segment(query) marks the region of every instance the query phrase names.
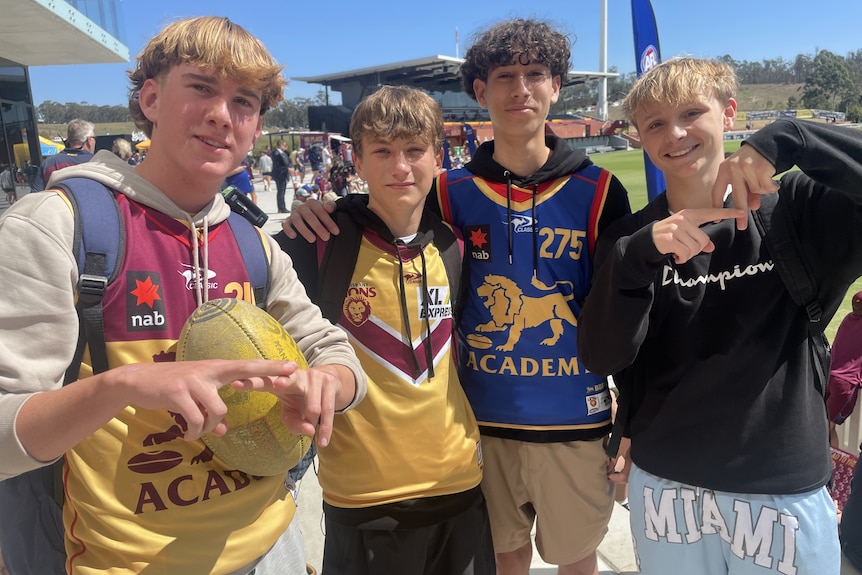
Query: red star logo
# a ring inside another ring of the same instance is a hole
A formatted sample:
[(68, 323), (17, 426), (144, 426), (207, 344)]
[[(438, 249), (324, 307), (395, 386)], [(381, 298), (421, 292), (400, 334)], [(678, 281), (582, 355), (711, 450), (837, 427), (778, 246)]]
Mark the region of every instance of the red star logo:
[(145, 302), (152, 309), (154, 301), (162, 299), (158, 294), (159, 286), (152, 283), (151, 278), (147, 277), (146, 281), (142, 282), (136, 279), (136, 288), (130, 292), (130, 293), (138, 298), (136, 305), (140, 305)]
[(470, 240), (471, 244), (475, 247), (481, 247), (487, 243), (487, 235), (479, 229), (477, 229), (470, 232)]

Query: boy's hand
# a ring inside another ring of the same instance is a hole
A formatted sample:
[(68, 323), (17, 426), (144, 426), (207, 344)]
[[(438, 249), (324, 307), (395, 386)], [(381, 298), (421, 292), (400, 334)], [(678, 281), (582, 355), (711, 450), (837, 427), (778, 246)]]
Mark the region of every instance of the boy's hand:
[(130, 364), (117, 369), (115, 374), (121, 378), (126, 402), (131, 405), (149, 409), (164, 409), (181, 414), (187, 423), (184, 440), (196, 440), (204, 433), (210, 432), (222, 436), (227, 430), (223, 420), (228, 408), (218, 394), (219, 388), (236, 380), (244, 380), (250, 378), (265, 378), (286, 379), (298, 370), (295, 362), (264, 360), (202, 360), (145, 364)]
[(629, 455), (631, 440), (627, 437), (621, 438), (619, 449), (616, 457), (610, 458), (607, 465), (607, 478), (613, 483), (618, 484), (626, 484), (631, 470), (631, 461)]
[(672, 254), (675, 263), (682, 264), (701, 252), (710, 253), (716, 248), (708, 235), (700, 228), (703, 224), (730, 218), (747, 218), (747, 210), (732, 208), (706, 208), (702, 209), (685, 209), (675, 213), (669, 217), (654, 224), (652, 230), (653, 241), (656, 248), (661, 254)]
[[(780, 185), (772, 179), (775, 174), (775, 167), (751, 146), (743, 145), (740, 149), (721, 163), (712, 192), (713, 206), (717, 208), (723, 206), (726, 191), (730, 185), (734, 207), (755, 210), (760, 207), (760, 195), (776, 193)], [(748, 224), (747, 212), (737, 217), (737, 229), (742, 230), (746, 229)]]
[(289, 238), (295, 239), (299, 234), (310, 243), (314, 243), (318, 237), (324, 241), (328, 241), (331, 235), (338, 235), (339, 229), (329, 214), (335, 211), (336, 203), (331, 201), (323, 202), (310, 197), (306, 202), (299, 205), (292, 212), (282, 223), (283, 230)]
[(235, 389), (265, 391), (272, 393), (280, 399), (282, 406), (281, 418), (286, 427), (295, 434), (314, 436), (316, 430), (319, 447), (326, 447), (329, 443), (332, 432), (335, 411), (349, 404), (355, 393), (355, 382), (352, 372), (344, 366), (330, 365), (302, 370), (297, 370), (288, 377), (259, 377), (236, 381), (232, 384)]

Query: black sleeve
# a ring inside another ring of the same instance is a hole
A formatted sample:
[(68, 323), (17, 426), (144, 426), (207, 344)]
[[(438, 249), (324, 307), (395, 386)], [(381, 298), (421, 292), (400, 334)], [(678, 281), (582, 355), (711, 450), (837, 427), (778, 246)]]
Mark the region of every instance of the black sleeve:
[(862, 204), (862, 130), (808, 121), (782, 119), (767, 125), (745, 141), (744, 145), (750, 145), (775, 166), (777, 173), (782, 173), (796, 166), (808, 176), (820, 184), (851, 195), (857, 204)]
[(632, 363), (648, 333), (656, 278), (662, 265), (670, 256), (657, 252), (652, 239), (653, 213), (658, 213), (651, 205), (640, 212), (621, 218), (601, 234), (597, 244), (592, 285), (578, 320), (578, 348), (580, 360), (591, 372), (601, 375), (611, 375), (619, 372)]
[(316, 302), (319, 293), (317, 243), (308, 243), (302, 236), (292, 240), (282, 230), (273, 236), (283, 251), (291, 257), (298, 278), (305, 288), (308, 296), (312, 301)]

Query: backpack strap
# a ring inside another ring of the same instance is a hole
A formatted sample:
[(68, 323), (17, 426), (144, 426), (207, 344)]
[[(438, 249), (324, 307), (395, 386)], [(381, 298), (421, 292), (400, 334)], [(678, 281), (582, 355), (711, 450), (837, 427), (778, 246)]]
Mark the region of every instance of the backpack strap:
[(804, 308), (809, 320), (809, 343), (810, 359), (815, 372), (815, 384), (819, 392), (823, 396), (827, 380), (831, 353), (828, 342), (820, 324), (822, 317), (822, 306), (818, 298), (817, 282), (802, 253), (802, 246), (788, 203), (780, 200), (779, 194), (768, 194), (761, 196), (761, 208), (753, 212), (753, 217), (758, 230), (767, 246), (778, 273), (795, 303)]
[(254, 296), (254, 303), (260, 308), (265, 310), (269, 286), (269, 267), (266, 253), (261, 236), (254, 225), (239, 213), (231, 211), (227, 221), (231, 228), (235, 238), (251, 282)]
[(102, 301), (108, 285), (117, 278), (125, 250), (125, 235), (122, 228), (118, 205), (112, 191), (102, 184), (88, 178), (69, 178), (58, 185), (72, 204), (74, 220), (73, 252), (78, 263), (77, 309), (80, 324), (78, 345), (72, 362), (66, 372), (64, 384), (77, 380), (84, 349), (89, 349), (94, 374), (109, 369), (105, 342)]
[(805, 309), (811, 323), (818, 323), (822, 318), (822, 307), (817, 297), (817, 284), (812, 272), (803, 257), (801, 245), (788, 203), (779, 201), (778, 194), (761, 195), (761, 208), (753, 213), (754, 221), (769, 250), (777, 271), (789, 292), (793, 301)]
[[(336, 211), (332, 216), (340, 231), (337, 236), (332, 236), (328, 242), (316, 242), (318, 259), (318, 278), (328, 277), (326, 282), (318, 280), (317, 303), (324, 317), (334, 324), (338, 321), (349, 286), (353, 270), (358, 256), (362, 238), (362, 230), (348, 213)], [(337, 273), (327, 274), (330, 269)]]

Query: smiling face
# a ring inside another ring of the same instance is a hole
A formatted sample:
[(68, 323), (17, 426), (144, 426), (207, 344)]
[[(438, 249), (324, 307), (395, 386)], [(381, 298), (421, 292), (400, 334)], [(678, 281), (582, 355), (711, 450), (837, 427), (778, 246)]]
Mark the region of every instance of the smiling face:
[(550, 68), (544, 64), (531, 62), (525, 65), (520, 63), (496, 67), (489, 72), (487, 80), (475, 79), (473, 85), (477, 102), (488, 111), (494, 126), (495, 139), (514, 137), (521, 139), (544, 138), (544, 127), (551, 105), (557, 102), (559, 95), (561, 80), (560, 76), (552, 76)]
[(197, 211), (212, 199), (226, 176), (243, 160), (261, 131), (261, 92), (244, 87), (228, 77), (217, 76), (207, 69), (188, 64), (182, 64), (172, 68), (163, 78), (147, 80), (141, 89), (139, 99), (142, 112), (153, 125), (150, 151), (147, 160), (139, 167), (139, 173), (158, 187), (176, 203), (188, 211)]
[(654, 164), (663, 171), (668, 182), (668, 190), (674, 187), (706, 186), (709, 190), (716, 177), (718, 166), (724, 159), (723, 132), (732, 127), (736, 116), (736, 102), (731, 97), (726, 103), (713, 96), (694, 96), (691, 100), (680, 104), (661, 105), (656, 104), (643, 107), (634, 118), (643, 147)]

